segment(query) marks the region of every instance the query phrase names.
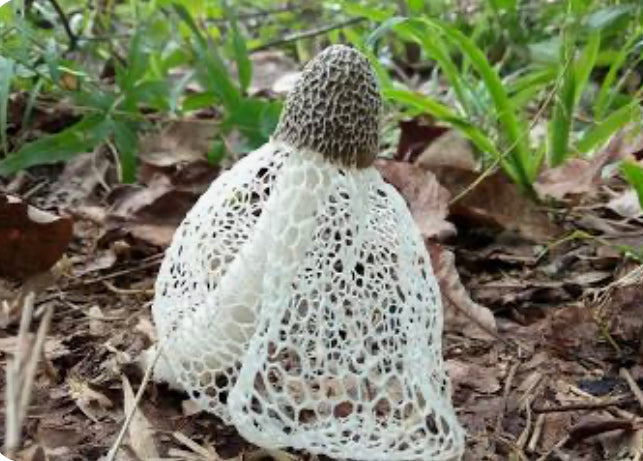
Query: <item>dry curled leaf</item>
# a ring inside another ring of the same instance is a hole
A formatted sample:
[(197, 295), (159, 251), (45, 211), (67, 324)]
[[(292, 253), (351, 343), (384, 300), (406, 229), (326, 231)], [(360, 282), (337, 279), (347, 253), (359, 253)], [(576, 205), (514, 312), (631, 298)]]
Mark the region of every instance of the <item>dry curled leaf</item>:
[(435, 175), (416, 166), (405, 162), (378, 160), (375, 165), (386, 181), (392, 184), (406, 200), (409, 205), (410, 210), (424, 238), (442, 240), (455, 234), (455, 229), (452, 223), (446, 221), (448, 210), (449, 193), (437, 181)]
[(0, 194), (0, 276), (23, 279), (51, 268), (62, 256), (71, 240), (73, 233), (73, 225), (71, 219), (67, 217), (60, 217), (38, 209), (26, 203), (15, 197)]
[(462, 284), (455, 263), (455, 255), (450, 251), (442, 248), (438, 245), (430, 245), (428, 248), (435, 274), (438, 280), (443, 298), (445, 302), (445, 329), (458, 332), (467, 337), (482, 339), (488, 339), (494, 336), (497, 329), (495, 318), (493, 314), (488, 308), (473, 301)]
[(498, 232), (508, 231), (516, 234), (526, 240), (538, 242), (547, 241), (560, 235), (560, 229), (554, 225), (547, 214), (539, 208), (537, 203), (521, 194), (518, 188), (504, 174), (499, 172), (489, 175), (474, 187), (470, 188), (473, 183), (479, 179), (480, 174), (474, 172), (448, 166), (432, 169), (440, 183), (450, 192), (452, 197), (460, 197), (456, 202), (450, 204), (450, 218), (456, 220), (464, 226), (475, 228), (486, 228)]

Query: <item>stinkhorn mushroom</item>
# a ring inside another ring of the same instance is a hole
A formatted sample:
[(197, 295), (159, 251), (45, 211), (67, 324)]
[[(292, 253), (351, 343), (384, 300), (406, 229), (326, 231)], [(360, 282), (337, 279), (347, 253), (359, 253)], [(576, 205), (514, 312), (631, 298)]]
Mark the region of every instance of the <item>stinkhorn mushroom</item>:
[(167, 253), (157, 281), (153, 316), (163, 348), (158, 373), (175, 382), (206, 410), (234, 425), (246, 440), (268, 449), (290, 447), (333, 457), (360, 460), (449, 460), (461, 457), (465, 436), (455, 417), (441, 351), (442, 313), (440, 294), (422, 238), (400, 194), (383, 180), (372, 164), (378, 151), (381, 102), (377, 80), (366, 58), (347, 46), (330, 46), (308, 64), (289, 96), (277, 128), (269, 142), (243, 159), (215, 181), (182, 222)]

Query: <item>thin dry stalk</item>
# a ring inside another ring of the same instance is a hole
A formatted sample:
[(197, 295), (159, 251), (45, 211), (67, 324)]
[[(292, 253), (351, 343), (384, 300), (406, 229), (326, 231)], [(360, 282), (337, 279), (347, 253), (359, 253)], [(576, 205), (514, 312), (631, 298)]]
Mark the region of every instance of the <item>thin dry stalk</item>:
[(161, 355), (163, 348), (163, 343), (159, 342), (157, 349), (152, 361), (151, 360), (145, 372), (143, 379), (135, 396), (132, 407), (128, 414), (114, 443), (108, 453), (105, 461), (114, 461), (117, 453), (121, 445), (125, 435), (130, 425), (135, 414), (146, 387), (152, 375), (154, 369)]
[(7, 407), (5, 425), (5, 452), (12, 457), (21, 445), (22, 426), (26, 417), (32, 394), (33, 385), (46, 336), (50, 326), (53, 315), (53, 307), (49, 306), (46, 310), (39, 326), (33, 347), (26, 349), (28, 331), (33, 318), (35, 294), (31, 291), (25, 296), (21, 316), (21, 320), (18, 332), (16, 352), (14, 358), (7, 361), (6, 380), (6, 397)]

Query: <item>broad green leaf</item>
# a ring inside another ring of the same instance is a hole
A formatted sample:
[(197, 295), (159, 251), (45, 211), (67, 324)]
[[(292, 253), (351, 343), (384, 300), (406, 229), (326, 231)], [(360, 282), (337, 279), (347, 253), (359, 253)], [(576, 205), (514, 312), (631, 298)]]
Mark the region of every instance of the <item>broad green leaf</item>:
[(261, 134), (267, 139), (270, 137), (276, 128), (279, 120), (282, 109), (282, 105), (281, 102), (276, 101), (267, 103), (263, 109), (260, 115), (260, 119), (259, 128)]
[(623, 161), (621, 164), (621, 170), (628, 183), (634, 188), (638, 196), (640, 205), (643, 210), (643, 168), (640, 164), (633, 161)]
[(136, 171), (138, 146), (137, 125), (129, 121), (117, 120), (113, 120), (114, 141), (119, 154), (121, 170), (121, 181), (125, 183), (133, 183), (136, 179)]
[(634, 13), (634, 5), (622, 4), (624, 5), (616, 5), (603, 8), (596, 11), (589, 15), (586, 20), (586, 24), (591, 29), (595, 29), (600, 30), (612, 26), (621, 19), (630, 14)]
[(5, 176), (35, 165), (50, 164), (67, 160), (78, 154), (90, 151), (103, 141), (111, 133), (112, 124), (101, 115), (90, 115), (85, 117), (79, 122), (60, 132), (40, 139), (25, 145), (19, 150), (0, 161), (0, 175)]
[(14, 76), (15, 62), (9, 59), (0, 56), (0, 144), (5, 155), (8, 154), (7, 125), (8, 122), (7, 117), (8, 102), (11, 82)]
[(221, 137), (219, 137), (214, 140), (212, 147), (207, 154), (207, 159), (210, 164), (215, 165), (219, 164), (225, 157), (226, 151), (225, 143)]
[(641, 116), (640, 108), (638, 102), (635, 101), (626, 105), (615, 111), (584, 134), (577, 147), (580, 153), (585, 154), (596, 149), (606, 142), (610, 137), (620, 129), (629, 123), (640, 120)]
[(217, 95), (213, 92), (204, 92), (200, 93), (195, 93), (187, 95), (184, 99), (182, 105), (182, 111), (187, 112), (197, 110), (214, 105), (217, 100)]

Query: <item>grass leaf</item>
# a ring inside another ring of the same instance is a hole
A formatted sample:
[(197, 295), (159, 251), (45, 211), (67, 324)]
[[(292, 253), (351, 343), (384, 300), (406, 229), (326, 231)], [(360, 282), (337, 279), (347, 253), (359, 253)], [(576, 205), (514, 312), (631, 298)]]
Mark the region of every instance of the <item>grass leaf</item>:
[(138, 151), (138, 140), (136, 124), (128, 121), (115, 120), (113, 124), (114, 140), (119, 154), (121, 170), (121, 181), (125, 183), (133, 183), (136, 179), (136, 166), (137, 164), (136, 155)]
[(550, 137), (548, 162), (550, 166), (554, 167), (562, 164), (568, 156), (569, 152), (569, 140), (572, 124), (575, 105), (576, 89), (576, 74), (573, 64), (573, 46), (568, 46), (567, 62), (562, 68), (562, 84), (558, 90), (553, 112), (553, 116), (549, 124), (549, 133)]
[(600, 147), (603, 144), (615, 133), (627, 124), (634, 121), (640, 120), (641, 116), (641, 112), (639, 106), (638, 101), (634, 101), (613, 112), (607, 117), (591, 129), (587, 131), (579, 142), (577, 148), (580, 153), (585, 154)]
[(8, 120), (7, 119), (8, 101), (11, 81), (13, 77), (15, 65), (12, 60), (0, 56), (0, 144), (5, 155), (8, 154), (7, 127)]

